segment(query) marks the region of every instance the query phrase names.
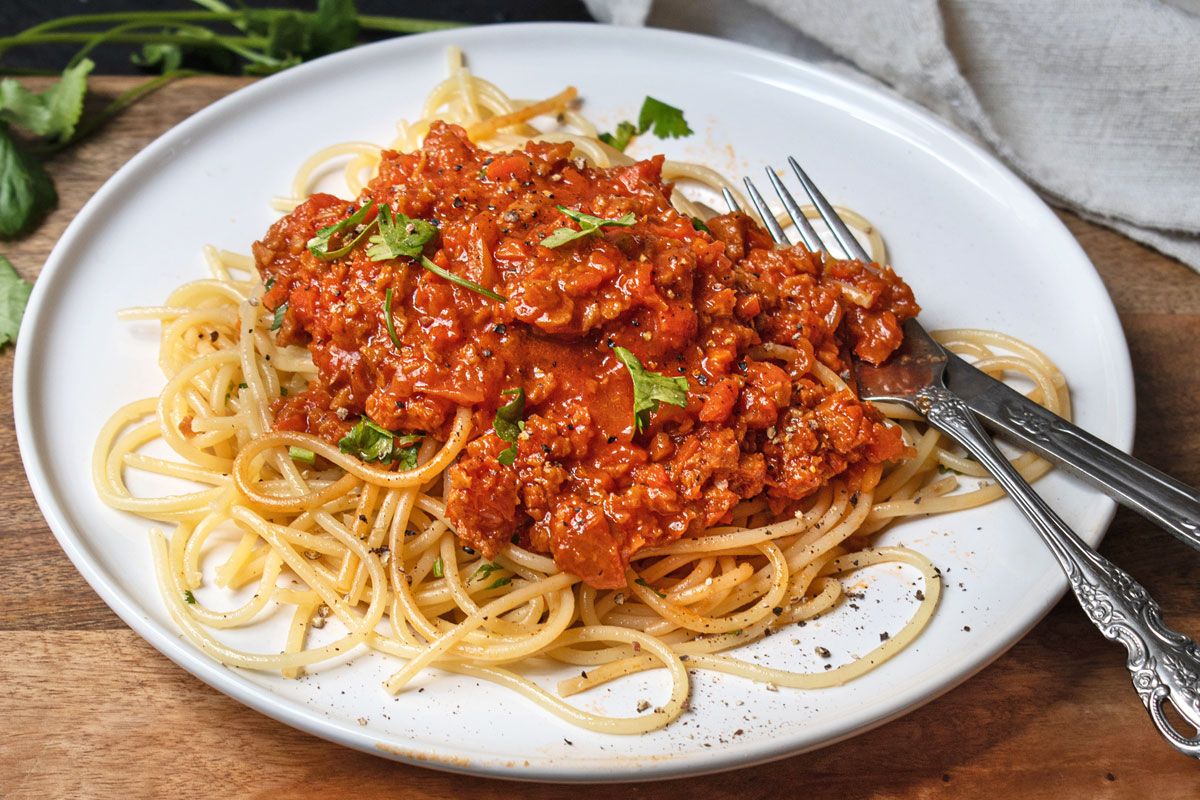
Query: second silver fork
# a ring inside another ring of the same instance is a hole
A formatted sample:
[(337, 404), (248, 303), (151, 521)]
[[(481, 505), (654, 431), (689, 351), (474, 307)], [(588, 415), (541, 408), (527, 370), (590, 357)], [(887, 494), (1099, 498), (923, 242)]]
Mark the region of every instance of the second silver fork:
[[(913, 319), (906, 322), (904, 344), (885, 364), (878, 366), (854, 362), (860, 396), (865, 400), (900, 403), (919, 412), (931, 425), (970, 452), (1000, 484), (1033, 526), (1065, 572), (1073, 592), (1090, 619), (1107, 639), (1122, 643), (1128, 651), (1127, 665), (1135, 688), (1158, 731), (1179, 751), (1200, 759), (1200, 649), (1194, 641), (1164, 625), (1159, 607), (1139, 583), (1080, 539), (1044, 501), (997, 448), (965, 401), (947, 388), (943, 376), (952, 356)], [(869, 264), (872, 260), (794, 158), (789, 163), (818, 212), (847, 256)], [(773, 170), (767, 170), (770, 181), (793, 221), (806, 248), (815, 253), (829, 254), (798, 204)], [(788, 239), (750, 178), (744, 179), (753, 204), (774, 241), (789, 245)], [(1163, 710), (1168, 703), (1196, 730), (1189, 735), (1179, 732)], [(723, 192), (731, 211), (740, 210), (730, 191)]]

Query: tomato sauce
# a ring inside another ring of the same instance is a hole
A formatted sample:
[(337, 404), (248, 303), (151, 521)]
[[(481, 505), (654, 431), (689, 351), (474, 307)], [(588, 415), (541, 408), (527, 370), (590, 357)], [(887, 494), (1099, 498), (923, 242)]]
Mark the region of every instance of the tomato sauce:
[[(462, 542), (492, 557), (511, 540), (553, 556), (559, 566), (599, 588), (623, 587), (629, 558), (642, 547), (663, 544), (727, 521), (737, 502), (762, 495), (782, 514), (838, 475), (856, 486), (873, 467), (905, 455), (904, 443), (874, 409), (849, 393), (828, 390), (812, 373), (816, 361), (844, 373), (851, 353), (878, 364), (901, 343), (901, 323), (919, 310), (908, 287), (890, 269), (870, 270), (858, 262), (823, 259), (799, 247), (775, 248), (763, 230), (744, 214), (709, 219), (705, 232), (671, 206), (660, 157), (600, 170), (572, 158), (570, 145), (530, 143), (521, 151), (497, 155), (474, 147), (460, 127), (437, 123), (417, 153), (384, 152), (378, 174), (355, 203), (316, 194), (270, 228), (253, 252), (263, 280), (272, 282), (262, 301), (270, 309), (287, 303), (277, 341), (307, 346), (319, 371), (307, 391), (275, 402), (276, 429), (307, 431), (336, 443), (362, 414), (391, 431), (445, 436), (458, 407), (473, 409), (473, 438), (446, 476), (447, 512)], [(362, 241), (343, 257), (319, 261), (305, 245), (318, 230), (343, 220), (368, 199), (439, 227), (423, 253), (436, 264), (507, 298), (498, 302), (436, 276), (410, 257), (373, 261)], [(616, 345), (632, 351), (647, 370), (688, 380), (687, 408), (662, 403), (641, 432), (635, 428), (631, 374), (613, 352)], [(497, 459), (509, 444), (491, 430), (495, 413), (516, 386), (526, 391), (525, 424), (513, 465)], [(560, 227), (579, 227), (556, 208), (558, 204), (609, 220), (633, 213), (631, 227), (608, 227), (553, 249), (539, 243)], [(390, 288), (397, 347), (386, 329), (384, 298)], [(785, 345), (792, 360), (768, 359), (763, 344)]]

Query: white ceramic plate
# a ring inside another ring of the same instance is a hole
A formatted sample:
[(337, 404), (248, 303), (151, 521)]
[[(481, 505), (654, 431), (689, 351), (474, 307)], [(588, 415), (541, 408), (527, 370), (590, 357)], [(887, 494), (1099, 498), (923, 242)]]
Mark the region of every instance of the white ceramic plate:
[[(344, 745), (425, 766), (522, 779), (604, 781), (658, 778), (744, 766), (832, 743), (901, 715), (963, 681), (1020, 638), (1058, 599), (1066, 583), (1033, 533), (1006, 501), (964, 513), (905, 522), (885, 535), (927, 552), (948, 576), (949, 587), (932, 623), (912, 647), (868, 676), (835, 690), (775, 692), (735, 677), (695, 674), (692, 710), (665, 731), (634, 738), (589, 734), (557, 720), (513, 693), (454, 676), (430, 672), (415, 690), (392, 700), (379, 685), (394, 664), (370, 654), (299, 681), (220, 667), (182, 640), (162, 607), (152, 576), (146, 522), (111, 510), (96, 500), (88, 472), (92, 443), (104, 420), (122, 403), (159, 392), (163, 379), (155, 365), (158, 326), (118, 323), (114, 313), (127, 305), (160, 303), (172, 287), (205, 274), (200, 249), (206, 242), (243, 253), (274, 219), (267, 200), (286, 190), (295, 167), (316, 148), (343, 140), (389, 141), (395, 119), (415, 116), (426, 92), (444, 76), (444, 47), (459, 43), (476, 71), (517, 96), (548, 96), (569, 81), (579, 87), (589, 114), (607, 125), (635, 115), (644, 94), (683, 107), (697, 135), (680, 141), (638, 141), (635, 154), (663, 150), (740, 176), (797, 155), (829, 196), (868, 215), (887, 237), (895, 265), (916, 291), (927, 327), (972, 326), (1001, 329), (1041, 346), (1066, 371), (1082, 425), (1120, 448), (1131, 445), (1134, 414), (1131, 369), (1118, 318), (1091, 264), (1059, 221), (1023, 183), (968, 141), (919, 110), (800, 62), (739, 45), (669, 32), (542, 24), (484, 27), (390, 41), (328, 57), (241, 90), (177, 126), (127, 164), (88, 203), (61, 238), (37, 283), (22, 331), (14, 377), (14, 406), (21, 449), (35, 495), (61, 545), (90, 584), (126, 622), (168, 657), (214, 687), (269, 716)], [(871, 648), (909, 609), (896, 601), (912, 591), (908, 575), (880, 570), (867, 576), (866, 598), (804, 628), (784, 631), (752, 649), (768, 663), (820, 670), (815, 646), (829, 647), (835, 662)], [(1088, 542), (1098, 542), (1114, 510), (1111, 501), (1057, 473), (1038, 484), (1049, 501)], [(582, 696), (582, 704), (629, 715), (640, 698), (663, 698), (665, 678), (653, 675)]]

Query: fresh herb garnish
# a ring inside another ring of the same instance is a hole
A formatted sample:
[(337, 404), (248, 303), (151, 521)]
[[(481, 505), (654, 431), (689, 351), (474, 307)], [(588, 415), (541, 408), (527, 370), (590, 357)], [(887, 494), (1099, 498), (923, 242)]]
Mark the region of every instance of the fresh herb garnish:
[(444, 567), (442, 558), (439, 556), (433, 564), (432, 571), (433, 576), (437, 578), (444, 578)]
[(307, 242), (307, 247), (313, 255), (322, 260), (331, 260), (347, 254), (375, 225), (378, 220), (378, 215), (370, 222), (365, 224), (362, 229), (352, 236), (340, 246), (330, 250), (332, 238), (343, 233), (352, 231), (361, 224), (375, 207), (374, 201), (369, 201), (350, 216), (334, 224), (321, 229)]
[(196, 598), (191, 590), (186, 590), (183, 592), (183, 596), (186, 603), (191, 604), (196, 604), (197, 602)]
[(493, 423), (493, 428), (497, 435), (503, 440), (510, 443), (509, 447), (503, 450), (497, 457), (498, 462), (503, 465), (508, 466), (513, 464), (518, 451), (517, 443), (519, 435), (524, 429), (523, 414), (524, 416), (525, 394), (523, 387), (503, 391), (501, 395), (512, 395), (513, 399), (497, 409)]
[(433, 273), (453, 283), (490, 299), (500, 302), (507, 302), (507, 298), (478, 284), (454, 274), (439, 266), (428, 258), (422, 255), (420, 261), (423, 267)]
[(711, 230), (709, 228), (701, 218), (693, 216), (691, 219), (692, 226), (694, 230), (700, 231), (711, 234)]
[(402, 465), (411, 461), (415, 467), (416, 454), (410, 455), (405, 451), (417, 449), (421, 436), (414, 434), (399, 436), (379, 425), (364, 415), (338, 443), (340, 451), (357, 457), (364, 462), (373, 462), (400, 461)]
[(287, 302), (282, 303), (274, 309), (274, 315), (272, 323), (270, 327), (270, 331), (276, 331), (280, 329), (283, 323), (288, 306)]
[(688, 136), (693, 133), (684, 118), (682, 110), (647, 95), (640, 110), (638, 126), (639, 133), (644, 133), (650, 130), (657, 138), (679, 138)]
[(647, 95), (640, 110), (637, 126), (628, 121), (619, 122), (613, 134), (601, 133), (598, 138), (605, 143), (623, 152), (633, 138), (644, 133), (651, 132), (659, 138), (678, 138), (692, 135), (693, 131), (688, 125), (681, 110)]
[[(418, 456), (420, 448), (419, 443), (414, 443), (406, 446), (398, 446), (395, 452), (394, 459), (401, 470), (406, 471), (414, 470), (418, 465)], [(401, 442), (420, 437), (409, 437), (401, 437)]]
[(634, 136), (638, 135), (638, 129), (632, 122), (626, 121), (621, 121), (617, 126), (614, 133), (600, 133), (598, 137), (601, 141), (611, 146), (620, 151), (624, 151)]
[(493, 572), (503, 569), (501, 565), (489, 562), (483, 562), (476, 570), (471, 577), (472, 580), (479, 578), (481, 579), (486, 578)]
[(540, 242), (542, 246), (549, 248), (555, 248), (580, 238), (597, 233), (604, 227), (630, 227), (635, 223), (636, 217), (632, 212), (628, 213), (617, 219), (606, 219), (568, 208), (560, 204), (556, 206), (559, 211), (580, 225), (580, 229), (576, 230), (566, 227), (560, 227)]
[(498, 578), (485, 588), (488, 590), (499, 588), (511, 584), (512, 578), (507, 576)]
[(614, 351), (619, 360), (627, 367), (632, 379), (634, 395), (633, 407), (636, 431), (641, 432), (648, 426), (650, 414), (658, 409), (660, 401), (681, 407), (686, 407), (687, 401), (688, 381), (684, 376), (671, 377), (645, 370), (637, 357), (630, 351), (623, 347), (617, 346)]
[(295, 446), (289, 446), (289, 456), (293, 461), (297, 461), (311, 465), (315, 465), (315, 453), (307, 449)]
[(269, 292), (272, 288), (276, 282), (275, 276), (270, 276), (267, 280), (264, 285), (264, 292)]
[(0, 124), (0, 239), (12, 239), (24, 234), (42, 220), (57, 203), (57, 195), (52, 181), (39, 160), (20, 147), (8, 133), (6, 126)]
[(94, 62), (84, 57), (63, 71), (59, 79), (43, 92), (37, 93), (28, 90), (12, 77), (0, 81), (0, 121), (17, 126), (36, 136), (44, 137), (62, 142), (72, 138), (83, 109), (83, 101), (87, 86), (87, 77), (94, 67)]
[(390, 338), (395, 347), (402, 350), (403, 347), (396, 333), (394, 325), (392, 309), (392, 289), (389, 287), (385, 292), (384, 309), (385, 325)]
[(657, 590), (643, 578), (638, 577), (635, 581), (635, 583), (651, 590), (660, 598), (666, 599), (667, 595)]
[(7, 258), (0, 256), (0, 346), (16, 340), (21, 322), (32, 288), (31, 284), (21, 278)]
[(371, 260), (376, 261), (398, 258), (402, 256), (412, 258), (420, 256), (426, 243), (436, 235), (437, 229), (432, 223), (422, 219), (413, 219), (397, 212), (394, 216), (389, 205), (379, 206), (378, 223), (378, 233), (371, 236), (367, 254)]

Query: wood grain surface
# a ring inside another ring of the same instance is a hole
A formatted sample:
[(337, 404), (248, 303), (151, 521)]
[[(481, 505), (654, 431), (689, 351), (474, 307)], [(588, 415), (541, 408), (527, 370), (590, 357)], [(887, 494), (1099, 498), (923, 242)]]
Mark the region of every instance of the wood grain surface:
[[(394, 763), (327, 743), (248, 710), (179, 669), (124, 626), (81, 578), (53, 539), (31, 495), (21, 465), (12, 424), (11, 347), (0, 356), (0, 601), (0, 798), (132, 797), (279, 797), (530, 798), (626, 796), (653, 800), (792, 797), (881, 798), (1200, 798), (1200, 766), (1161, 743), (1129, 684), (1122, 649), (1103, 640), (1068, 599), (1007, 654), (958, 689), (897, 721), (833, 747), (756, 768), (707, 777), (621, 787), (562, 787), (460, 777)], [(1116, 303), (1132, 350), (1137, 389), (1137, 456), (1194, 485), (1200, 476), (1200, 278), (1183, 266), (1099, 226), (1065, 213), (1061, 216), (1095, 263)], [(197, 78), (169, 87), (51, 165), (61, 196), (60, 206), (32, 238), (2, 248), (24, 276), (33, 279), (71, 216), (117, 168), (166, 129), (244, 83), (241, 79)], [(1167, 610), (1170, 624), (1200, 636), (1200, 556), (1133, 514), (1121, 511), (1101, 550), (1142, 580)], [(95, 85), (109, 96), (130, 85), (132, 78), (98, 78)]]

